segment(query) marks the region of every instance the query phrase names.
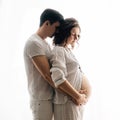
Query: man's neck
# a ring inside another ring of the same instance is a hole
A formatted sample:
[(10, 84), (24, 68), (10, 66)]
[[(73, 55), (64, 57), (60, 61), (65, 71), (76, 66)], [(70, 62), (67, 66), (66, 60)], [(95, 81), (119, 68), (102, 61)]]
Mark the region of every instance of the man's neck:
[(45, 32), (42, 32), (44, 31), (39, 28), (36, 33), (39, 37), (40, 36), (44, 41), (47, 37), (45, 36)]

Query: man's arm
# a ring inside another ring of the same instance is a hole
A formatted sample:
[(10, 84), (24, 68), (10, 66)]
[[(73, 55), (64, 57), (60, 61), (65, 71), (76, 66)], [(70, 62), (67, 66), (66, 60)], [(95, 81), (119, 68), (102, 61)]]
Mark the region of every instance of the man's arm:
[[(50, 72), (50, 68), (49, 63), (46, 57), (47, 56), (42, 55), (44, 56), (36, 56), (32, 58), (32, 61), (36, 68), (40, 73), (45, 80), (53, 87), (55, 88), (54, 84), (51, 78)], [(65, 93), (70, 96), (76, 100), (76, 104), (78, 105), (83, 103), (85, 99), (85, 96), (82, 95), (73, 88), (67, 80), (65, 82), (60, 85), (57, 89), (64, 93)]]
[(38, 55), (40, 56), (36, 56), (32, 57), (32, 61), (36, 68), (40, 73), (43, 78), (53, 87), (55, 87), (53, 82), (52, 79), (48, 79), (47, 76), (51, 76), (50, 73), (50, 66), (48, 60), (45, 55)]

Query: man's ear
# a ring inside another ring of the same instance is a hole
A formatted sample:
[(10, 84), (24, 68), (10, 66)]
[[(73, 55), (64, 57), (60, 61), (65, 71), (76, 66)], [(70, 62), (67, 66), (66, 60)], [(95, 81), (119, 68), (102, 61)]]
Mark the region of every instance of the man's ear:
[(51, 23), (47, 20), (45, 23), (47, 26)]
[(46, 26), (47, 25), (50, 23), (46, 22)]

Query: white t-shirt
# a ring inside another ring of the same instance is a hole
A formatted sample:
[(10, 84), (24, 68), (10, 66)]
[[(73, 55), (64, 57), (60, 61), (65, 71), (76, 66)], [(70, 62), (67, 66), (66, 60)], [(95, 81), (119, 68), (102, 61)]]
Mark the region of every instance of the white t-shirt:
[[(81, 88), (82, 78), (82, 73), (80, 67), (80, 66), (77, 60), (69, 48), (67, 48), (59, 46), (55, 46), (52, 51), (51, 56), (51, 60), (52, 68), (50, 69), (51, 73), (52, 81), (53, 79), (55, 86), (56, 84), (56, 87), (63, 83), (64, 82), (66, 81), (64, 80), (68, 80), (68, 81), (78, 92)], [(64, 104), (69, 99), (70, 99), (67, 95), (63, 94), (62, 95), (59, 91), (55, 91), (54, 103), (59, 104)]]
[(37, 35), (38, 34), (33, 34), (28, 40), (25, 45), (24, 52), (24, 58), (26, 71), (28, 82), (28, 88), (30, 95), (32, 99), (41, 100), (45, 100), (52, 99), (53, 95), (53, 90), (51, 86), (46, 82), (38, 71), (35, 67), (32, 62), (32, 57), (35, 56), (41, 55), (45, 55), (48, 59), (49, 61), (51, 50), (51, 49), (48, 43)]

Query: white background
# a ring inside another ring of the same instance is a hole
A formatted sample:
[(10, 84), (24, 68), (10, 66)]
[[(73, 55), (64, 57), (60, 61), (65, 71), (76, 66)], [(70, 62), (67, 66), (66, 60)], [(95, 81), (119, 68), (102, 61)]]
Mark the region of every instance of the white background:
[(27, 89), (27, 83), (25, 71), (24, 69), (23, 52), (24, 45), (28, 37), (32, 34), (38, 29), (39, 23), (39, 17), (42, 11), (46, 8), (53, 8), (59, 11), (66, 17), (75, 17), (79, 22), (82, 30), (79, 48), (76, 49), (75, 53), (80, 62), (82, 69), (89, 79), (92, 86), (92, 95), (89, 101), (85, 107), (84, 120), (120, 120), (120, 92), (120, 83), (119, 85), (120, 77), (120, 21), (120, 7), (119, 0), (76, 0), (72, 1), (68, 0), (0, 0), (0, 63), (0, 120), (32, 120), (31, 111), (29, 107), (29, 95)]

